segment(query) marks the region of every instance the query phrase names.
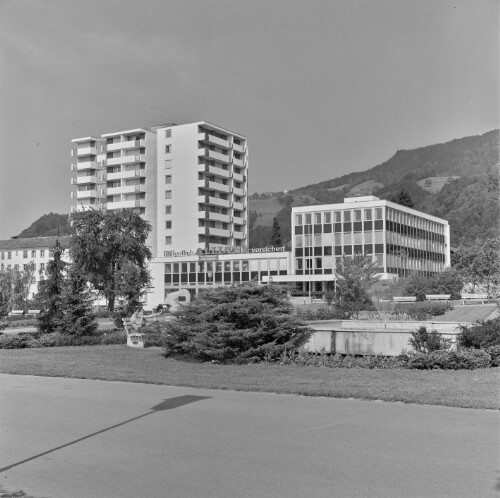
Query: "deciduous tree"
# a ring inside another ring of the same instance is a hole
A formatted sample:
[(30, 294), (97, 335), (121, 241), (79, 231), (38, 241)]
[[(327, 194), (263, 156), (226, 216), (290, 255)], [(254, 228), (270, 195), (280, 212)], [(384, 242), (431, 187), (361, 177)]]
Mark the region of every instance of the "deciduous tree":
[(127, 278), (131, 273), (126, 268), (135, 268), (134, 295), (140, 294), (150, 281), (150, 276), (147, 265), (152, 256), (151, 249), (145, 244), (151, 229), (151, 224), (132, 211), (112, 212), (91, 210), (73, 213), (72, 220), (75, 233), (70, 244), (70, 255), (76, 270), (88, 280), (107, 300), (109, 310), (113, 312), (116, 298), (130, 292), (131, 281)]
[(334, 306), (342, 310), (347, 317), (358, 316), (359, 312), (372, 304), (368, 291), (369, 289), (377, 280), (375, 276), (378, 271), (376, 263), (372, 262), (372, 257), (356, 254), (352, 257), (343, 257), (337, 265), (335, 275), (337, 279), (336, 284), (336, 296), (333, 302)]

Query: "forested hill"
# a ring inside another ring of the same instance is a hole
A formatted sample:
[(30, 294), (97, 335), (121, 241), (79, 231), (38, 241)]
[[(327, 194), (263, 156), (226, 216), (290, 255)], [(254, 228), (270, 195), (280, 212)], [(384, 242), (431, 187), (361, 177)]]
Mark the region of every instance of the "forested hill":
[(21, 232), (16, 238), (27, 238), (42, 237), (62, 235), (69, 235), (73, 232), (69, 222), (69, 215), (50, 213), (42, 216)]
[(499, 130), (494, 130), (479, 136), (473, 136), (411, 150), (401, 150), (388, 160), (366, 171), (349, 174), (289, 191), (284, 198), (282, 193), (268, 194), (254, 194), (250, 201), (251, 219), (251, 245), (261, 245), (271, 231), (266, 222), (272, 218), (273, 212), (260, 217), (260, 205), (264, 200), (268, 206), (273, 197), (283, 203), (274, 214), (281, 223), (284, 242), (290, 239), (288, 218), (291, 207), (305, 203), (339, 203), (347, 196), (375, 195), (384, 199), (390, 199), (403, 188), (409, 192), (415, 204), (415, 208), (446, 219), (451, 223), (452, 246), (471, 244), (476, 239), (482, 239), (498, 235), (499, 190), (498, 186), (499, 164)]

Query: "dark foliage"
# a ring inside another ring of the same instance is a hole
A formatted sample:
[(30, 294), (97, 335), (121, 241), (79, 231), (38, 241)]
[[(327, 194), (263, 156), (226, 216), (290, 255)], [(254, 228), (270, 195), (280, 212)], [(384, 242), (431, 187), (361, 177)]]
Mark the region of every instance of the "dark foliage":
[(452, 300), (460, 299), (461, 292), (463, 285), (463, 277), (456, 269), (450, 269), (430, 277), (426, 277), (421, 275), (413, 275), (401, 280), (404, 296), (416, 296), (418, 301), (425, 301), (425, 295), (438, 295), (449, 294)]
[(444, 349), (448, 346), (447, 342), (443, 340), (442, 336), (435, 330), (428, 332), (425, 326), (421, 326), (416, 331), (411, 333), (411, 337), (412, 336), (409, 340), (409, 344), (418, 352), (422, 352), (426, 353), (430, 352)]
[(399, 314), (405, 314), (415, 320), (425, 320), (435, 316), (441, 316), (447, 311), (453, 309), (453, 304), (446, 301), (441, 302), (429, 301), (424, 302), (410, 303), (397, 303), (394, 307), (393, 313), (396, 315)]
[(98, 324), (95, 316), (92, 311), (92, 306), (93, 298), (89, 290), (86, 279), (72, 268), (71, 268), (64, 282), (61, 297), (61, 303), (62, 315), (58, 320), (57, 330), (65, 335), (82, 336), (92, 336), (98, 334)]
[(403, 206), (410, 207), (410, 208), (414, 207), (414, 203), (410, 194), (404, 187), (401, 190), (390, 199), (391, 201), (401, 205)]
[(427, 353), (418, 353), (407, 355), (408, 361), (406, 367), (412, 369), (443, 369), (450, 370), (488, 368), (491, 364), (491, 357), (485, 350), (469, 350), (447, 351), (440, 350)]
[(246, 284), (240, 286), (220, 288), (207, 291), (176, 314), (177, 319), (166, 324), (163, 345), (166, 356), (189, 358), (200, 361), (243, 362), (260, 360), (264, 358), (278, 356), (284, 348), (293, 348), (299, 344), (305, 333), (302, 322), (293, 313), (293, 309), (286, 297), (286, 291), (278, 286), (257, 286)]
[(270, 242), (270, 245), (276, 247), (280, 247), (282, 244), (281, 236), (280, 225), (277, 218), (275, 217), (273, 221), (272, 234)]
[(114, 212), (108, 212), (91, 210), (73, 213), (72, 219), (75, 229), (75, 235), (71, 238), (70, 253), (76, 271), (87, 279), (107, 300), (109, 310), (114, 311), (115, 299), (119, 296), (124, 296), (129, 301), (137, 301), (150, 279), (147, 263), (152, 257), (151, 251), (145, 244), (152, 227), (149, 223), (137, 214), (130, 211)]
[(47, 278), (39, 283), (38, 301), (42, 306), (41, 312), (37, 317), (39, 330), (44, 333), (51, 333), (57, 330), (59, 324), (63, 316), (62, 305), (62, 295), (64, 284), (64, 276), (63, 272), (66, 264), (61, 258), (62, 254), (62, 249), (57, 239), (56, 245), (53, 251), (53, 259), (47, 265), (46, 273)]
[(493, 346), (500, 346), (500, 317), (491, 320), (481, 321), (475, 324), (468, 326), (461, 326), (460, 329), (461, 330), (458, 336), (458, 341), (461, 346), (467, 348), (487, 348)]

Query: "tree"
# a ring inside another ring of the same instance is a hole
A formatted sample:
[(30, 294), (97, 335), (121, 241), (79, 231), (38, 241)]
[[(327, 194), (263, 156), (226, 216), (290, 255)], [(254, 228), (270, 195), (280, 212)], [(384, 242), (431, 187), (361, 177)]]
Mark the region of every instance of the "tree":
[(334, 300), (334, 306), (343, 311), (347, 318), (353, 316), (357, 317), (360, 311), (373, 304), (368, 293), (369, 288), (378, 280), (374, 275), (378, 272), (376, 263), (373, 262), (371, 257), (357, 254), (352, 257), (344, 257), (337, 265), (335, 272), (337, 279), (337, 288), (336, 297)]
[(414, 207), (414, 203), (410, 194), (405, 188), (401, 188), (401, 190), (393, 196), (390, 200), (394, 202), (403, 206), (410, 207), (410, 208)]
[(275, 217), (273, 220), (272, 234), (271, 238), (270, 243), (271, 246), (280, 247), (282, 244), (280, 229), (280, 226), (277, 218)]
[(147, 265), (152, 256), (151, 250), (146, 245), (147, 238), (152, 228), (149, 222), (143, 219), (137, 214), (131, 211), (109, 212), (90, 210), (73, 213), (72, 220), (75, 233), (70, 244), (70, 254), (76, 271), (86, 278), (107, 300), (109, 310), (113, 311), (116, 298), (126, 293), (131, 294), (131, 283), (128, 279), (130, 268), (134, 268), (134, 295), (140, 295), (151, 280)]
[(484, 285), (489, 295), (492, 286), (500, 284), (500, 257), (499, 253), (500, 247), (500, 238), (496, 238), (490, 238), (483, 241), (477, 241), (473, 246), (466, 248), (460, 247), (453, 257), (454, 268), (463, 276), (465, 281), (470, 283), (474, 288), (479, 285)]
[(61, 258), (63, 251), (58, 240), (56, 240), (56, 244), (53, 250), (53, 259), (47, 265), (46, 273), (47, 278), (39, 282), (39, 291), (37, 299), (40, 303), (42, 308), (41, 312), (37, 317), (39, 330), (44, 333), (51, 333), (56, 331), (62, 317), (62, 302), (61, 298), (64, 282), (64, 271), (66, 264)]
[(68, 273), (62, 288), (60, 305), (62, 313), (57, 320), (57, 330), (63, 334), (78, 336), (91, 336), (96, 334), (98, 330), (98, 323), (92, 311), (92, 306), (93, 298), (89, 289), (86, 279), (76, 271), (74, 267), (71, 267)]
[(166, 356), (185, 357), (200, 361), (246, 362), (279, 356), (284, 349), (298, 347), (306, 332), (302, 322), (293, 315), (293, 308), (286, 296), (286, 290), (276, 286), (260, 286), (248, 284), (238, 286), (211, 289), (201, 294), (193, 301), (174, 314), (177, 319), (166, 323), (166, 333), (163, 340), (163, 344)]

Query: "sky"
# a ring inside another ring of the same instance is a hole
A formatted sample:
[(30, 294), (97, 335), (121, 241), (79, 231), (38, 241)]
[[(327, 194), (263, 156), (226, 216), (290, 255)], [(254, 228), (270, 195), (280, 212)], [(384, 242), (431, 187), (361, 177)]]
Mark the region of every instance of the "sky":
[(499, 127), (499, 2), (495, 0), (338, 0), (134, 0), (0, 0), (0, 239), (11, 238), (45, 213), (68, 213), (70, 209), (70, 142), (73, 138), (173, 122), (180, 124), (205, 120), (246, 135), (249, 146), (249, 193), (290, 189), (334, 178), (350, 172), (366, 170), (390, 158), (396, 151), (439, 143), (465, 136), (482, 134)]

